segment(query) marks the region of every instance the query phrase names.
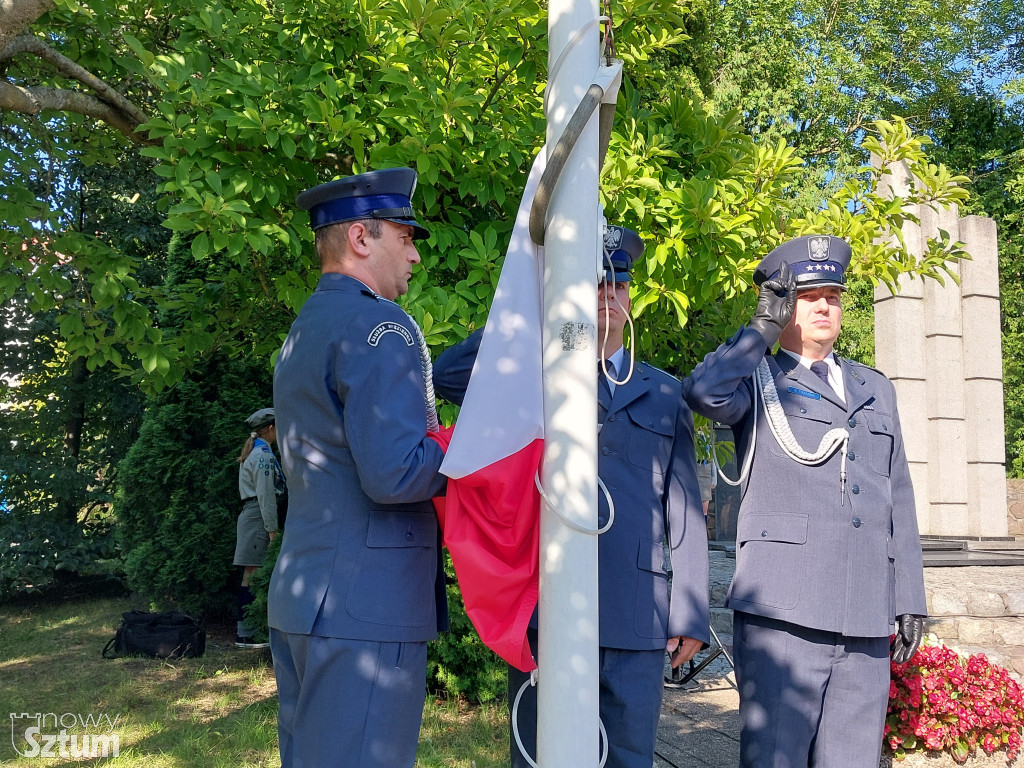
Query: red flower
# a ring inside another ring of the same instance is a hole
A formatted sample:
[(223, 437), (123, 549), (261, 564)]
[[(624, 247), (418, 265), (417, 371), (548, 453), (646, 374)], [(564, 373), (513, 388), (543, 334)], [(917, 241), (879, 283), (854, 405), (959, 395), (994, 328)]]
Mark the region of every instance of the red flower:
[(1008, 759), (1014, 758), (1021, 748), (1021, 729), (1024, 724), (1024, 698), (1018, 685), (1004, 669), (992, 664), (982, 653), (963, 659), (943, 645), (927, 645), (919, 649), (910, 662), (891, 665), (890, 698), (885, 728), (885, 746), (898, 756), (915, 749), (944, 750), (961, 762), (979, 746), (989, 754), (1005, 745)]

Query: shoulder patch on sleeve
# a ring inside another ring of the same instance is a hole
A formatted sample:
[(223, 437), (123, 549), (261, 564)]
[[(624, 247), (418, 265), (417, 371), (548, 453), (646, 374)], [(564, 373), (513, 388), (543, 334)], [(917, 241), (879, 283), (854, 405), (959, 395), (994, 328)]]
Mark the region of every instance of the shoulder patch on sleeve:
[(371, 330), (367, 338), (367, 343), (371, 346), (376, 347), (383, 336), (388, 333), (394, 333), (400, 335), (406, 342), (407, 346), (414, 346), (414, 340), (411, 332), (405, 326), (400, 323), (392, 321), (386, 321), (379, 324)]

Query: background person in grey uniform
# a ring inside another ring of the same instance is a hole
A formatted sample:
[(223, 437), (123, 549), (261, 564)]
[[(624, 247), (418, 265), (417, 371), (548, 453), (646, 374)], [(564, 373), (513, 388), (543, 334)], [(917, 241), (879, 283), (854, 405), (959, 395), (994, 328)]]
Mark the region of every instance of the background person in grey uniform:
[[(673, 667), (688, 661), (709, 638), (709, 609), (707, 540), (697, 480), (692, 414), (681, 398), (680, 381), (655, 367), (631, 359), (631, 353), (623, 348), (623, 333), (630, 307), (629, 288), (632, 266), (644, 250), (643, 242), (634, 230), (610, 226), (605, 239), (606, 269), (598, 291), (598, 349), (606, 361), (599, 374), (598, 472), (616, 504), (613, 525), (598, 538), (600, 676), (599, 711), (609, 738), (608, 768), (652, 768), (662, 696), (665, 653), (669, 651)], [(462, 400), (481, 337), (479, 333), (441, 354), (437, 362), (439, 394), (458, 403)], [(537, 691), (528, 686), (518, 706), (518, 728), (528, 755), (536, 759)], [(509, 666), (509, 708), (528, 675)], [(509, 746), (514, 768), (528, 766), (512, 735)], [(609, 521), (609, 508), (603, 493), (599, 493), (599, 526)], [(536, 612), (529, 631), (531, 647), (537, 649)], [(539, 685), (546, 684), (542, 669)]]
[[(836, 237), (806, 236), (781, 244), (758, 265), (753, 278), (761, 290), (754, 320), (699, 364), (682, 387), (693, 410), (733, 427), (737, 445), (737, 462), (741, 467), (753, 441), (753, 452), (738, 518), (736, 568), (727, 603), (734, 611), (734, 657), (740, 694), (741, 765), (778, 768), (877, 768), (889, 691), (889, 657), (903, 662), (918, 648), (926, 609), (920, 545), (913, 493), (892, 383), (879, 371), (832, 354), (841, 328), (844, 273), (852, 255), (848, 243)], [(772, 357), (770, 350), (778, 340), (782, 348)]]
[(285, 493), (285, 481), (280, 465), (271, 448), (276, 439), (274, 408), (263, 408), (250, 415), (245, 422), (251, 431), (238, 459), (240, 465), (238, 487), (243, 506), (237, 521), (236, 544), (233, 564), (243, 567), (242, 581), (237, 591), (237, 606), (238, 618), (235, 645), (241, 648), (264, 648), (270, 645), (266, 642), (257, 642), (254, 638), (254, 630), (245, 623), (245, 608), (255, 599), (248, 585), (251, 575), (262, 565), (270, 541), (274, 539), (278, 531), (278, 498)]
[(404, 768), (414, 764), (425, 693), (427, 642), (448, 623), (438, 526), (431, 498), (445, 491), (445, 478), (437, 473), (444, 453), (426, 433), (437, 428), (429, 360), (418, 326), (393, 300), (407, 291), (413, 267), (420, 261), (413, 239), (427, 235), (416, 221), (411, 202), (417, 173), (405, 168), (375, 171), (324, 184), (300, 194), (296, 204), (309, 210), (323, 276), (291, 327), (275, 367), (274, 393), (282, 460), (290, 491), (287, 527), (269, 589), (269, 621), (279, 701), (278, 733), (283, 768)]

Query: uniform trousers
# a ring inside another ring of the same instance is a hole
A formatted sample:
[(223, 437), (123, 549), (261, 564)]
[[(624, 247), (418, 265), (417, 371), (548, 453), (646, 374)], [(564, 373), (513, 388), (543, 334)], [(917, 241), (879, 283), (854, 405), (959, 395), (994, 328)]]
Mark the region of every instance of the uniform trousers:
[(878, 768), (889, 690), (889, 638), (850, 637), (737, 611), (734, 615), (734, 663), (740, 695), (741, 768)]
[[(608, 735), (609, 753), (605, 768), (652, 768), (654, 752), (663, 691), (665, 650), (627, 650), (601, 647), (599, 653), (599, 715)], [(531, 758), (536, 762), (537, 720), (537, 687), (528, 685), (521, 697), (517, 714), (520, 737)], [(518, 692), (530, 675), (510, 666), (508, 678), (510, 715)], [(510, 729), (511, 768), (529, 768), (529, 764), (518, 749), (513, 733)], [(537, 631), (531, 628), (527, 631), (531, 647), (537, 649)], [(543, 667), (537, 684), (543, 685)]]
[(374, 642), (286, 633), (271, 628), (270, 637), (279, 701), (278, 730), (282, 768), (410, 768), (414, 765), (424, 702), (427, 654), (427, 642)]

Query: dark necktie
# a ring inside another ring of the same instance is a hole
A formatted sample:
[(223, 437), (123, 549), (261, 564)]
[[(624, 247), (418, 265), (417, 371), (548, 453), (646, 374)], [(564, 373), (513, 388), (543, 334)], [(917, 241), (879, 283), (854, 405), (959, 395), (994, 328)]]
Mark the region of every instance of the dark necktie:
[(831, 389), (828, 379), (829, 370), (827, 364), (823, 361), (816, 361), (811, 363), (810, 370), (818, 376), (823, 382), (827, 386)]
[(614, 364), (610, 361), (603, 361), (598, 360), (598, 383), (599, 389), (598, 396), (599, 402), (603, 403), (608, 407), (612, 398), (612, 393), (605, 372), (606, 369), (608, 376), (615, 377), (615, 371)]

